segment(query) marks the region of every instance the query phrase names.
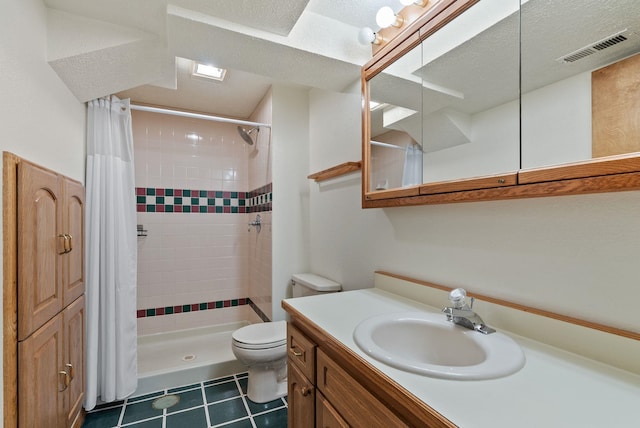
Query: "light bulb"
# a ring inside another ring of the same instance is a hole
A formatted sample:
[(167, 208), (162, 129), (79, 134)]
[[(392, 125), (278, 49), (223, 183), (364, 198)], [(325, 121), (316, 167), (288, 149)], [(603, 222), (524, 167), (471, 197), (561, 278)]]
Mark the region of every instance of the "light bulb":
[(378, 11), (376, 15), (376, 23), (382, 28), (386, 28), (390, 26), (400, 27), (402, 25), (403, 21), (402, 17), (396, 15), (392, 8), (388, 6), (384, 6)]
[(358, 38), (359, 43), (364, 45), (371, 44), (378, 45), (382, 43), (382, 37), (378, 34), (374, 32), (370, 27), (364, 27), (359, 31)]
[(365, 45), (369, 44), (373, 42), (375, 38), (375, 34), (372, 29), (368, 27), (364, 27), (359, 31), (358, 38), (358, 42), (361, 44)]
[(402, 5), (406, 6), (413, 5), (411, 4), (416, 5), (422, 7), (426, 6), (428, 4), (429, 0), (399, 0)]

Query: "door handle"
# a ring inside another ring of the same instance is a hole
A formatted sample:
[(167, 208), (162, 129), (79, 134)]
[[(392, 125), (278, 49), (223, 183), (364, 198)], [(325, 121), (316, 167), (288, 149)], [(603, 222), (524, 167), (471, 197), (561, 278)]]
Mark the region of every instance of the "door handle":
[(72, 239), (72, 235), (68, 234), (66, 234), (64, 235), (68, 237), (68, 242), (69, 244), (67, 253), (72, 251), (73, 250)]
[(65, 371), (59, 371), (58, 375), (63, 375), (64, 377), (63, 381), (64, 385), (64, 388), (58, 391), (61, 392), (62, 392), (66, 390), (69, 386), (69, 384), (70, 382), (68, 373)]
[(69, 375), (71, 382), (74, 378), (74, 369), (72, 364), (69, 363), (65, 364), (65, 365), (68, 370), (67, 371)]
[(68, 253), (69, 243), (67, 234), (59, 234), (58, 237), (63, 239), (64, 240), (62, 245), (63, 249), (61, 252), (59, 250), (59, 254), (64, 254)]

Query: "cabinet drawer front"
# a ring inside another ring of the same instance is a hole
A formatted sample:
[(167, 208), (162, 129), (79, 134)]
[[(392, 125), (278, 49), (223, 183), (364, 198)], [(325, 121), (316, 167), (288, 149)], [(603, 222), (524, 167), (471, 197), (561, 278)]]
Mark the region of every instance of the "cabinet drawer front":
[(296, 365), (309, 380), (313, 383), (315, 383), (315, 371), (316, 349), (316, 344), (309, 339), (299, 330), (290, 323), (288, 323), (287, 336), (287, 340), (289, 361)]
[(409, 426), (402, 421), (382, 403), (363, 387), (336, 363), (327, 356), (322, 350), (318, 350), (317, 355), (318, 362), (317, 367), (317, 387), (350, 426), (355, 427), (370, 428), (406, 427)]

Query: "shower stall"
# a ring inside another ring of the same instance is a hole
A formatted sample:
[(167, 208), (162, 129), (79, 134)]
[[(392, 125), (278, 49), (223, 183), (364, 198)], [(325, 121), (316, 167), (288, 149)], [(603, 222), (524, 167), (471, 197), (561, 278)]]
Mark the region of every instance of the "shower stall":
[[(233, 121), (229, 119), (211, 120), (210, 116), (181, 112), (168, 114), (160, 109), (132, 106), (138, 233), (138, 290), (137, 294), (139, 387), (136, 395), (168, 386), (231, 374), (243, 370), (230, 351), (231, 332), (242, 326), (271, 319), (271, 208), (272, 192), (270, 158), (270, 100), (267, 96), (252, 115), (256, 122)], [(261, 229), (249, 227), (258, 214), (261, 218)]]

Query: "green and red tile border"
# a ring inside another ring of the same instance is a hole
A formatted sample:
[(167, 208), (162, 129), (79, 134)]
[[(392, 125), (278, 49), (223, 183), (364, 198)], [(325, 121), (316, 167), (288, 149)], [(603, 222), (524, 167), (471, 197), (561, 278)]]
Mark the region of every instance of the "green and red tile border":
[(174, 213), (231, 213), (235, 214), (272, 211), (272, 182), (266, 185), (248, 192), (183, 189), (165, 188), (135, 187), (137, 212)]
[(191, 312), (210, 310), (221, 309), (246, 305), (250, 305), (256, 314), (265, 322), (269, 322), (270, 320), (258, 306), (248, 298), (240, 298), (238, 299), (232, 299), (207, 302), (191, 304), (177, 305), (137, 310), (137, 318), (145, 318)]

